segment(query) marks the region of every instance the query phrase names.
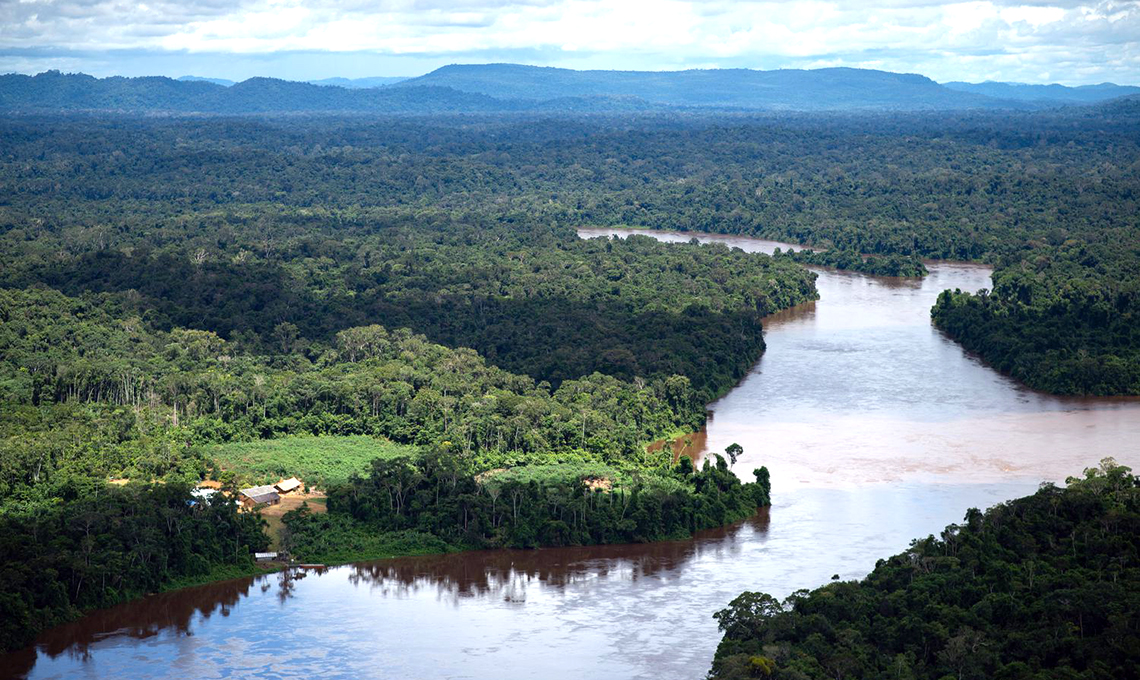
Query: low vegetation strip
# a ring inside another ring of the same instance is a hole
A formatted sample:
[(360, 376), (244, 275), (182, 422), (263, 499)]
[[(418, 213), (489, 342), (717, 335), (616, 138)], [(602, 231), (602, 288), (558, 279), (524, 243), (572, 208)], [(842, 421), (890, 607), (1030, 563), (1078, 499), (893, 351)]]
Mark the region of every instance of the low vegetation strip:
[(555, 486), (580, 482), (587, 484), (602, 485), (607, 489), (628, 484), (630, 480), (630, 475), (613, 467), (596, 463), (563, 463), (559, 464), (535, 464), (490, 471), (476, 477), (476, 482), (489, 490), (497, 490), (514, 485), (534, 483), (542, 487)]
[(343, 514), (316, 514), (305, 508), (293, 512), (288, 518), (288, 531), (282, 535), (291, 555), (302, 561), (330, 565), (388, 558), (454, 552), (462, 549), (432, 534), (416, 530), (378, 531)]

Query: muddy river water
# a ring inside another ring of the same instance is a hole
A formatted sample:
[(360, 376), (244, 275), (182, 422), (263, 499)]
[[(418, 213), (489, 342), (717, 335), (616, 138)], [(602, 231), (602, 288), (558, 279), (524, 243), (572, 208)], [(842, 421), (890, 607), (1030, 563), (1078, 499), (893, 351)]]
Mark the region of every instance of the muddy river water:
[[(860, 578), (878, 559), (905, 549), (910, 540), (961, 520), (968, 507), (984, 507), (1031, 492), (1044, 480), (1058, 482), (1107, 456), (1140, 467), (1140, 403), (1135, 400), (1061, 399), (1029, 391), (988, 368), (930, 327), (929, 309), (942, 289), (976, 290), (990, 286), (987, 267), (936, 262), (922, 281), (889, 279), (817, 269), (820, 300), (774, 316), (764, 322), (768, 351), (736, 389), (711, 406), (705, 445), (715, 452), (736, 441), (745, 448), (738, 471), (764, 464), (772, 471), (774, 506), (746, 522), (677, 542), (630, 546), (486, 552), (395, 560), (231, 581), (160, 595), (99, 612), (44, 634), (34, 647), (0, 658), (0, 676), (47, 678), (375, 677), (380, 678), (698, 678), (704, 676), (719, 637), (712, 614), (743, 590), (761, 590), (781, 597), (832, 578)], [(780, 244), (747, 238), (703, 236), (751, 251), (768, 251)], [(663, 240), (688, 240), (693, 235), (652, 232)], [(609, 234), (611, 230), (581, 230), (584, 238)]]

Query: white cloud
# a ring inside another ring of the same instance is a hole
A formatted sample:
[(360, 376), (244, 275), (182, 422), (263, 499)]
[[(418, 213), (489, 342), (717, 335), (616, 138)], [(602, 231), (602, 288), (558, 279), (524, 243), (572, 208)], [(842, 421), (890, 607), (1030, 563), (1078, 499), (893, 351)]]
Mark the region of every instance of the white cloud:
[(1003, 21), (1010, 25), (1024, 22), (1035, 28), (1047, 24), (1061, 21), (1066, 16), (1066, 11), (1063, 7), (1022, 5), (1022, 6), (1004, 8), (1000, 10), (999, 15)]
[(923, 72), (937, 79), (992, 77), (1006, 79), (1080, 81), (1090, 78), (1140, 81), (1140, 0), (975, 0), (947, 3), (924, 0), (805, 0), (730, 2), (715, 0), (540, 0), (522, 1), (468, 0), (217, 0), (129, 2), (125, 0), (0, 0), (0, 67), (29, 63), (28, 49), (91, 53), (124, 50), (257, 56), (286, 52), (360, 53), (457, 61), (480, 61), (493, 54), (531, 52), (554, 64), (594, 63), (637, 68), (670, 68), (708, 64), (765, 67), (824, 63)]

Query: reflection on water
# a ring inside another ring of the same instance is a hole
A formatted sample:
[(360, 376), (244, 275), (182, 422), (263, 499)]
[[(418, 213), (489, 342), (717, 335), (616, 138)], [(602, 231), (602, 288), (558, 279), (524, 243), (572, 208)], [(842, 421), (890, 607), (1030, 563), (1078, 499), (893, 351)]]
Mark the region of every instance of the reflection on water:
[(233, 606), (249, 594), (254, 578), (227, 581), (148, 597), (128, 604), (98, 611), (75, 622), (50, 629), (38, 638), (36, 647), (0, 657), (0, 677), (21, 677), (36, 661), (37, 655), (83, 664), (92, 661), (92, 651), (105, 641), (123, 637), (142, 640), (159, 636), (174, 638), (190, 636), (196, 624), (217, 616), (229, 616)]
[(353, 565), (348, 580), (355, 585), (364, 585), (387, 596), (407, 596), (425, 587), (433, 589), (437, 596), (458, 603), (461, 599), (494, 597), (510, 602), (525, 602), (527, 585), (540, 584), (545, 591), (556, 592), (577, 587), (594, 580), (615, 577), (634, 583), (680, 569), (686, 562), (711, 554), (728, 559), (739, 553), (742, 545), (736, 538), (743, 530), (751, 540), (761, 540), (767, 533), (770, 520), (768, 510), (764, 509), (748, 520), (730, 526), (701, 532), (691, 540), (661, 542), (649, 544), (613, 545), (535, 550), (495, 550), (378, 561)]
[[(234, 581), (160, 595), (97, 613), (43, 635), (35, 647), (0, 658), (0, 674), (46, 678), (382, 677), (387, 678), (694, 678), (704, 675), (719, 637), (711, 615), (743, 590), (761, 590), (783, 597), (794, 590), (866, 574), (879, 558), (904, 550), (910, 541), (960, 520), (968, 507), (983, 507), (1032, 492), (1042, 479), (1060, 480), (1109, 454), (1132, 466), (1140, 466), (1140, 404), (1135, 400), (1058, 399), (1027, 390), (983, 366), (931, 327), (928, 312), (941, 289), (989, 287), (986, 267), (942, 263), (923, 280), (886, 279), (817, 269), (821, 300), (766, 319), (767, 354), (735, 390), (712, 406), (706, 448), (719, 451), (735, 440), (746, 448), (738, 472), (766, 463), (773, 472), (775, 506), (749, 521), (683, 541), (631, 546), (483, 552), (385, 561)], [(716, 236), (732, 246), (768, 251), (782, 244)], [(668, 240), (688, 240), (692, 235), (665, 235)]]
[[(283, 669), (270, 662), (271, 675), (306, 677), (316, 667), (306, 667), (294, 658), (299, 644), (329, 646), (335, 638), (353, 631), (344, 641), (352, 645), (372, 640), (375, 612), (370, 604), (347, 620), (343, 615), (354, 603), (371, 602), (399, 618), (402, 633), (446, 650), (454, 637), (437, 632), (461, 605), (517, 611), (520, 631), (501, 625), (496, 634), (519, 640), (532, 630), (525, 607), (542, 607), (555, 617), (550, 605), (562, 606), (609, 581), (629, 592), (670, 582), (692, 561), (734, 562), (748, 545), (762, 544), (770, 523), (768, 509), (740, 523), (699, 533), (693, 539), (641, 545), (617, 545), (543, 550), (497, 550), (377, 561), (332, 568), (292, 570), (259, 577), (233, 580), (162, 594), (103, 610), (41, 636), (36, 647), (0, 657), (0, 677), (74, 677), (173, 677), (172, 667), (192, 655), (195, 677), (221, 677), (255, 659), (279, 659)], [(392, 659), (372, 659), (372, 651), (352, 648), (355, 659), (344, 660), (343, 677), (389, 675), (368, 671), (375, 664), (387, 669)], [(240, 618), (219, 625), (215, 617), (229, 617), (237, 604), (244, 600)], [(469, 664), (463, 655), (477, 650), (468, 644), (453, 658), (458, 668)], [(235, 636), (253, 644), (236, 651), (230, 646)], [(322, 669), (320, 675), (342, 677), (340, 669)], [(402, 648), (408, 641), (395, 637), (391, 643)], [(531, 675), (523, 667), (516, 677)]]

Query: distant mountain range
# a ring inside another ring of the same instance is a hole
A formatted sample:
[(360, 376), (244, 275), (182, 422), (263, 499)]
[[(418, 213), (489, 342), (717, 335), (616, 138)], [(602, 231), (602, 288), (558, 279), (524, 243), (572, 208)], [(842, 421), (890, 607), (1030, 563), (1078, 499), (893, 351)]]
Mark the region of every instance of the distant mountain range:
[(263, 113), (329, 113), (338, 112), (426, 114), (452, 112), (493, 112), (505, 110), (504, 104), (486, 96), (437, 87), (350, 89), (266, 78), (252, 78), (229, 87), (201, 80), (175, 80), (163, 77), (124, 78), (114, 77), (99, 79), (84, 74), (66, 74), (50, 71), (34, 76), (12, 75), (0, 76), (0, 111), (46, 112), (55, 111), (89, 111), (240, 114)]
[(378, 76), (353, 79), (336, 77), (317, 80), (306, 81), (317, 85), (334, 86), (352, 89), (363, 89), (379, 87), (390, 85), (409, 79), (406, 77), (386, 77)]
[(547, 100), (562, 97), (604, 96), (633, 96), (655, 104), (679, 107), (703, 107), (776, 110), (950, 110), (976, 108), (1008, 108), (1015, 105), (981, 95), (952, 91), (921, 75), (848, 68), (761, 71), (744, 69), (722, 69), (655, 72), (635, 71), (586, 71), (507, 64), (445, 66), (428, 74), (399, 83), (396, 87), (431, 85), (447, 87), (465, 92), (483, 94), (500, 99)]
[(943, 85), (950, 89), (1002, 99), (1032, 102), (1077, 103), (1089, 104), (1129, 95), (1140, 94), (1140, 87), (1118, 85), (1110, 83), (1072, 87), (1063, 86), (1058, 84), (1040, 85), (988, 81), (981, 83), (949, 82)]
[(310, 83), (256, 77), (239, 83), (221, 79), (186, 76), (176, 80), (164, 77), (104, 78), (50, 71), (34, 76), (0, 75), (0, 112), (98, 111), (239, 114), (264, 113), (378, 113), (605, 112), (691, 110), (754, 111), (948, 111), (982, 109), (1032, 109), (1071, 104), (1088, 104), (1140, 91), (1136, 88), (1107, 84), (1077, 88), (996, 83), (941, 85), (921, 75), (848, 68), (761, 71), (742, 69), (725, 69), (658, 72), (618, 71), (586, 71), (505, 64), (447, 66), (416, 78), (327, 79)]
[[(342, 87), (349, 89), (366, 89), (390, 85), (409, 79), (405, 77), (390, 77), (378, 76), (353, 79), (338, 77), (328, 78), (317, 80), (299, 81), (318, 85)], [(187, 75), (178, 78), (179, 81), (194, 82), (207, 82), (227, 87), (234, 85), (236, 81), (220, 78), (203, 77)]]
[(177, 80), (185, 82), (204, 82), (211, 83), (227, 87), (234, 85), (236, 81), (220, 78), (202, 77), (189, 75), (185, 75), (178, 78)]

